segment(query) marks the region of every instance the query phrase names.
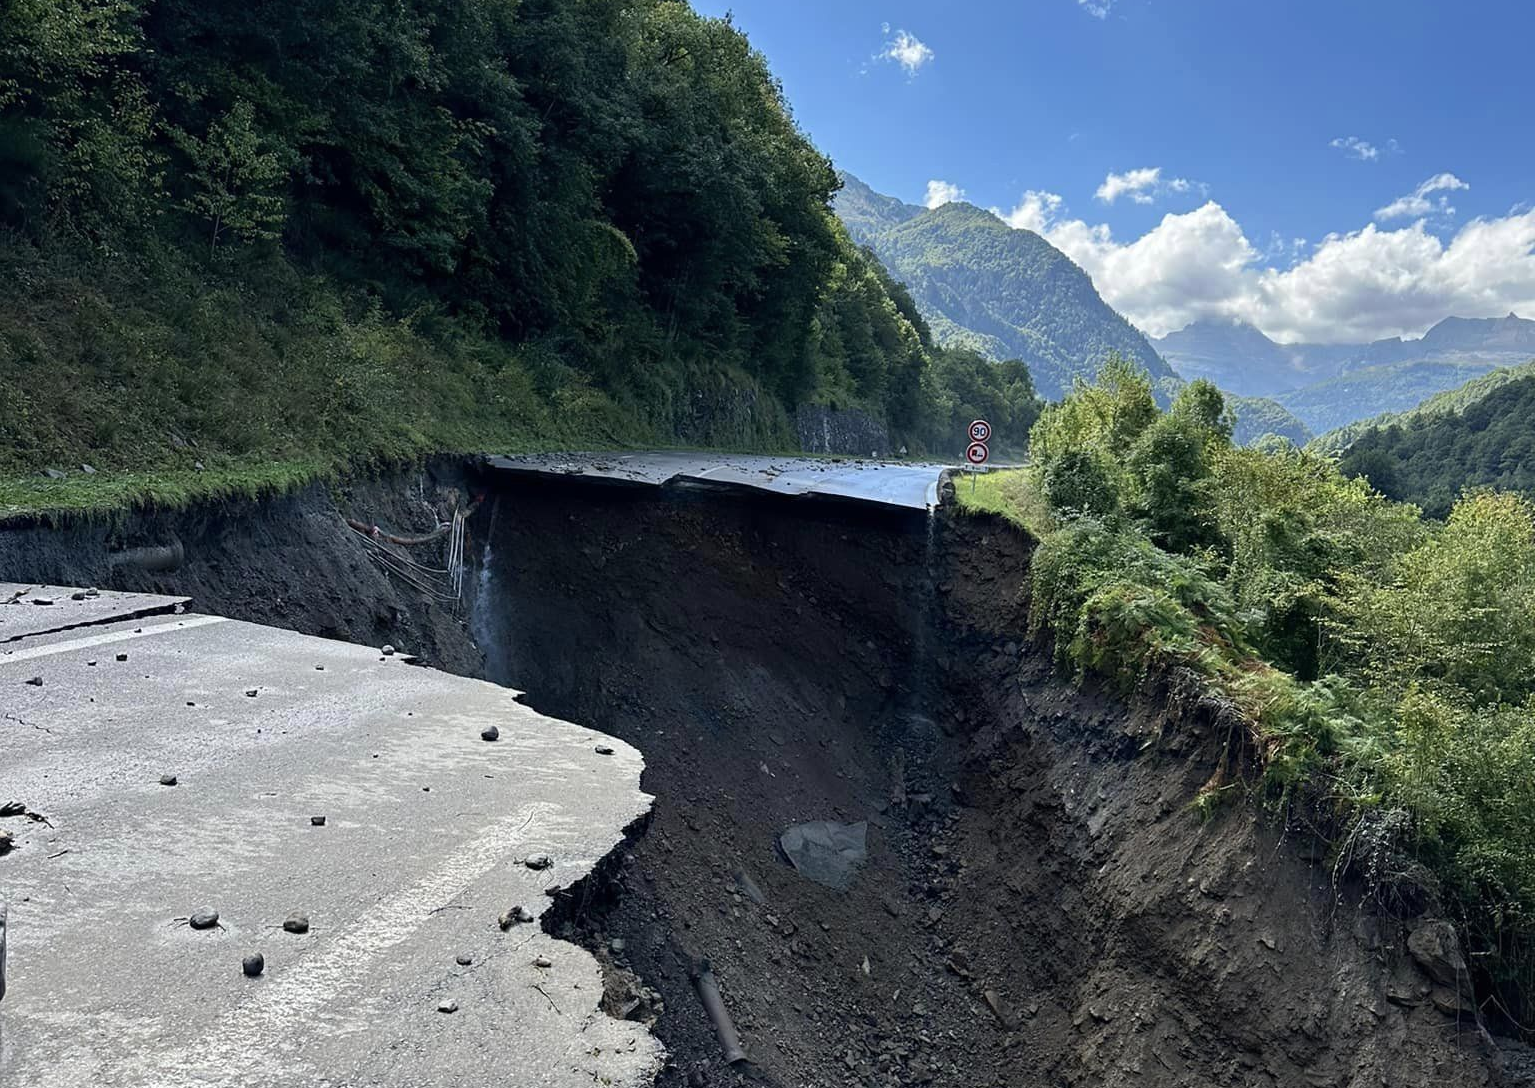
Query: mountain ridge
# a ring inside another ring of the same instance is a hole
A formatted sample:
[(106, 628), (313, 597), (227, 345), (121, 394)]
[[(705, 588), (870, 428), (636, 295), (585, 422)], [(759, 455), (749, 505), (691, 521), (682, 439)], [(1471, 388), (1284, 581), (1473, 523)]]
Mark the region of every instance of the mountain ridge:
[(1178, 377), (1144, 335), (1102, 300), (1088, 274), (1037, 233), (1008, 226), (990, 212), (965, 202), (951, 202), (929, 210), (879, 193), (853, 175), (843, 171), (834, 207), (855, 242), (871, 249), (897, 279), (903, 280), (941, 345), (969, 347), (994, 359), (1019, 358), (1028, 365), (1040, 394), (1055, 400), (1068, 391), (1076, 377), (1091, 378), (1111, 353), (1117, 353), (1146, 369), (1153, 379)]

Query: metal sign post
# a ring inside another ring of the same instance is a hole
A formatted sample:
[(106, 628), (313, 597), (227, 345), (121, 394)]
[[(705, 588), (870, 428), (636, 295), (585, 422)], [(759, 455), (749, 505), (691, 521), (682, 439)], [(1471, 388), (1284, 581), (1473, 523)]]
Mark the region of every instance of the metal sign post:
[[(989, 447), (984, 440), (976, 439), (971, 442), (966, 451), (966, 458), (972, 478), (972, 494), (976, 486), (975, 478), (977, 469), (989, 461)], [(971, 424), (970, 432), (972, 436), (980, 429), (984, 429), (984, 433), (989, 437), (990, 433), (989, 425), (982, 421)]]

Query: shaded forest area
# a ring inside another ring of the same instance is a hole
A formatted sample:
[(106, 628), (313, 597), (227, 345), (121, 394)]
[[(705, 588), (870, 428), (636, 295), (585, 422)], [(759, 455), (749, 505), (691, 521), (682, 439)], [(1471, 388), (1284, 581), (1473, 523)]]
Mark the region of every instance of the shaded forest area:
[(792, 412), (806, 403), (864, 410), (915, 451), (954, 452), (971, 415), (989, 415), (1003, 443), (1020, 447), (1038, 409), (1027, 370), (937, 349), (905, 291), (849, 239), (828, 206), (838, 180), (830, 162), (800, 133), (764, 60), (732, 25), (659, 0), (11, 0), (0, 26), (0, 273), (12, 287), (0, 301), (0, 476), (86, 461), (116, 471), (269, 464), (349, 465), (455, 449), (671, 442), (769, 448), (793, 445)]
[(1387, 497), (1420, 505), (1430, 517), (1445, 518), (1465, 489), (1488, 486), (1535, 495), (1535, 377), (1525, 377), (1501, 385), (1479, 399), (1453, 410), (1413, 417), (1362, 433), (1343, 453), (1339, 465), (1349, 476), (1364, 477)]

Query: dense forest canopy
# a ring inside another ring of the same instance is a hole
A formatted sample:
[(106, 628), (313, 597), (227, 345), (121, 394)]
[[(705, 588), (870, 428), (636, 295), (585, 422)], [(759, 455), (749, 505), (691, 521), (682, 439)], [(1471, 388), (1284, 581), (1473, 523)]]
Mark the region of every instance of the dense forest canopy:
[[(909, 299), (869, 255), (853, 246), (828, 206), (839, 181), (828, 160), (800, 133), (764, 60), (732, 25), (665, 0), (13, 0), (0, 24), (0, 223), (7, 269), (35, 289), (0, 312), (0, 375), (11, 388), (0, 425), (6, 468), (31, 470), (81, 449), (109, 462), (145, 456), (152, 444), (129, 415), (108, 435), (37, 422), (70, 418), (38, 378), (46, 366), (85, 394), (119, 381), (129, 398), (160, 389), (153, 413), (208, 445), (227, 437), (190, 399), (199, 383), (240, 385), (252, 413), (286, 396), (260, 373), (282, 365), (296, 382), (419, 391), (412, 368), (445, 400), (481, 405), (505, 381), (612, 404), (616, 430), (641, 438), (781, 445), (792, 439), (786, 413), (813, 401), (866, 411), (914, 449), (957, 448), (952, 416), (962, 405), (1017, 402), (1017, 375), (937, 351)], [(192, 299), (213, 299), (228, 328), (211, 340), (249, 339), (262, 368), (174, 343)], [(84, 289), (96, 306), (97, 351), (81, 352), (46, 299)], [(1029, 406), (997, 424), (1020, 447), (1033, 416)], [(284, 442), (242, 434), (239, 450), (281, 452)], [(375, 408), (377, 429), (397, 429), (388, 404)], [(277, 324), (325, 339), (278, 339)], [(340, 438), (344, 421), (320, 421)]]
[(1441, 408), (1372, 429), (1358, 436), (1341, 456), (1340, 467), (1349, 476), (1365, 477), (1376, 488), (1391, 498), (1416, 503), (1431, 517), (1445, 518), (1465, 489), (1486, 485), (1535, 495), (1535, 375), (1526, 375), (1494, 386), (1491, 391), (1466, 403), (1448, 399)]

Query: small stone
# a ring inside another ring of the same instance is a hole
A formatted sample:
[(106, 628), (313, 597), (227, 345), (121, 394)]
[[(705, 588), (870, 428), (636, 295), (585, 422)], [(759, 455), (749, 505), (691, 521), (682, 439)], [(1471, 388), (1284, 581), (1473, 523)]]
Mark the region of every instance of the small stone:
[(253, 698), (257, 697), (259, 693), (259, 689), (247, 689), (244, 694), (248, 697)]
[(66, 478), (66, 474), (62, 471), (55, 468), (49, 468), (44, 471), (47, 478), (54, 480), (62, 480)]
[(530, 923), (535, 920), (534, 915), (523, 906), (517, 905), (505, 911), (499, 916), (498, 925), (503, 931), (508, 930), (514, 925)]
[(494, 742), (498, 740), (500, 735), (498, 727), (492, 725), (482, 730), (480, 734), (483, 741), (490, 742)]
[(86, 663), (88, 667), (97, 667), (97, 660), (88, 660)]
[(540, 871), (549, 869), (552, 865), (552, 861), (548, 855), (540, 854), (536, 854), (528, 857), (524, 860), (524, 864), (529, 870)]
[(386, 657), (393, 656), (397, 652), (395, 646), (387, 644), (382, 647), (380, 652)]
[(473, 962), (473, 958), (471, 954), (467, 953), (460, 953), (456, 958), (456, 963), (461, 966), (470, 966)]
[(260, 953), (255, 953), (245, 957), (242, 961), (242, 970), (245, 976), (252, 978), (258, 977), (264, 972), (265, 964), (264, 956)]
[(199, 911), (191, 916), (188, 921), (191, 928), (195, 930), (210, 930), (219, 924), (219, 914), (215, 911)]
[(89, 587), (85, 592), (86, 597), (91, 598), (95, 598), (100, 596), (100, 590), (95, 587)]
[(310, 923), (307, 915), (296, 913), (289, 916), (284, 922), (282, 927), (287, 933), (298, 935), (308, 934), (310, 927)]
[(126, 662), (129, 658), (129, 654), (125, 653), (119, 653), (115, 655), (115, 660), (118, 662)]
[(25, 684), (31, 686), (39, 687), (43, 686), (44, 682), (42, 677), (36, 676), (25, 681)]
[(204, 463), (200, 461), (194, 461), (194, 469), (198, 471), (205, 471), (205, 467)]
[(594, 750), (597, 755), (610, 756), (614, 754), (614, 750), (612, 747), (605, 745), (597, 745)]
[(170, 774), (166, 774), (159, 777), (159, 784), (166, 787), (173, 787), (178, 785), (178, 779), (176, 775)]
[(88, 464), (83, 464), (80, 466), (82, 472), (87, 475), (93, 475), (97, 474), (97, 470), (92, 466)]
[(545, 969), (553, 967), (552, 961), (547, 957), (543, 955), (537, 955), (531, 962), (536, 968)]
[(456, 1001), (449, 999), (440, 1002), (437, 1007), (437, 1012), (445, 1014), (452, 1014), (457, 1012), (459, 1007)]
[(86, 592), (78, 591), (71, 594), (71, 601), (84, 602), (87, 598)]
[(322, 827), (326, 826), (327, 818), (325, 815), (314, 815), (310, 817), (311, 826)]
[(625, 951), (626, 943), (622, 938), (613, 938), (609, 943), (610, 950), (616, 954), (621, 954)]
[(8, 831), (0, 830), (0, 857), (8, 854), (14, 847), (14, 839), (12, 833)]

